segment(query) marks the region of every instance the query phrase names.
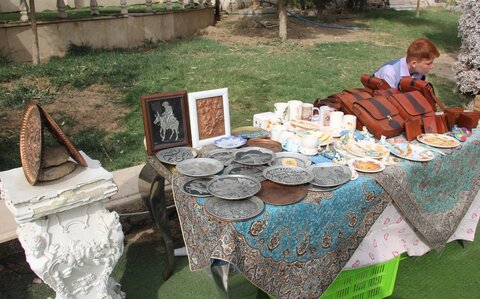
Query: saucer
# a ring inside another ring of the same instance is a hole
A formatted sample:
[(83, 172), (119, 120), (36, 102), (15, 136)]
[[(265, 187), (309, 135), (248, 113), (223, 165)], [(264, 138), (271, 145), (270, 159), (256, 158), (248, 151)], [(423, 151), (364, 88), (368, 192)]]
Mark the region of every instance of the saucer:
[(300, 153), (304, 155), (311, 156), (317, 155), (318, 153), (318, 149), (316, 148), (307, 148), (301, 147), (300, 149)]

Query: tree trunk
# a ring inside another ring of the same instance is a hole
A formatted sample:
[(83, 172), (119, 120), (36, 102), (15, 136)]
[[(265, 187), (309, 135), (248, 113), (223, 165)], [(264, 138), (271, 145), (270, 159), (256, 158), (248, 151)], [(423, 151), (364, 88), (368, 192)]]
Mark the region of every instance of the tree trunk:
[(30, 9), (30, 13), (31, 27), (33, 35), (32, 52), (32, 61), (34, 65), (35, 65), (39, 64), (40, 60), (39, 55), (39, 49), (38, 34), (37, 30), (35, 6), (34, 0), (29, 0)]
[(279, 9), (278, 7), (279, 13), (279, 36), (280, 38), (282, 43), (286, 41), (287, 37), (287, 15), (285, 2), (284, 1), (286, 0), (279, 0)]
[(420, 7), (420, 1), (422, 0), (417, 0), (416, 12), (416, 16), (418, 19), (419, 15)]

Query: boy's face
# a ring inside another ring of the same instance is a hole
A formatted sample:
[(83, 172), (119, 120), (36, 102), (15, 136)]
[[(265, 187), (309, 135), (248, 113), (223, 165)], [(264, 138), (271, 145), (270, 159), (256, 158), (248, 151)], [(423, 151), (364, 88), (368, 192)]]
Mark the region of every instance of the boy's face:
[(411, 64), (414, 71), (423, 75), (425, 75), (429, 73), (434, 67), (433, 60), (434, 62), (434, 59), (428, 60), (423, 59), (419, 61), (415, 60), (413, 60)]

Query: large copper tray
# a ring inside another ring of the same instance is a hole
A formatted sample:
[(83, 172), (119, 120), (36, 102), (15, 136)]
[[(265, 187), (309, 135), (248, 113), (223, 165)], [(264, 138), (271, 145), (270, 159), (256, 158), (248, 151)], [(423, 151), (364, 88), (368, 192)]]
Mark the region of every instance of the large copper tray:
[(66, 146), (75, 161), (80, 165), (87, 168), (87, 163), (83, 157), (75, 147), (68, 137), (64, 133), (54, 120), (50, 116), (40, 105), (37, 105), (42, 115), (45, 120), (46, 124), (49, 129), (55, 136), (60, 143)]
[(42, 146), (42, 126), (41, 115), (38, 107), (35, 103), (30, 103), (25, 107), (20, 129), (20, 156), (22, 167), (28, 182), (33, 185), (37, 182), (41, 168)]
[(267, 180), (261, 183), (261, 190), (255, 195), (260, 198), (265, 202), (272, 205), (287, 205), (299, 202), (306, 196), (308, 191), (306, 185), (298, 185), (292, 186), (279, 184), (271, 181)]
[(277, 141), (269, 139), (250, 139), (246, 142), (246, 146), (251, 147), (256, 147), (265, 148), (270, 150), (275, 153), (281, 152), (283, 149), (281, 143)]

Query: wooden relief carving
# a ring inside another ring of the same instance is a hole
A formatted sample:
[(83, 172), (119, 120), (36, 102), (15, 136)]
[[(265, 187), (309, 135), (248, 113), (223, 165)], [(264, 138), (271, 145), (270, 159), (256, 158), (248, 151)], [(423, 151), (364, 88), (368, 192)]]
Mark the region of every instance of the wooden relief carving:
[(200, 140), (211, 138), (213, 137), (225, 135), (223, 98), (221, 96), (214, 97), (201, 99), (196, 101), (199, 135)]

